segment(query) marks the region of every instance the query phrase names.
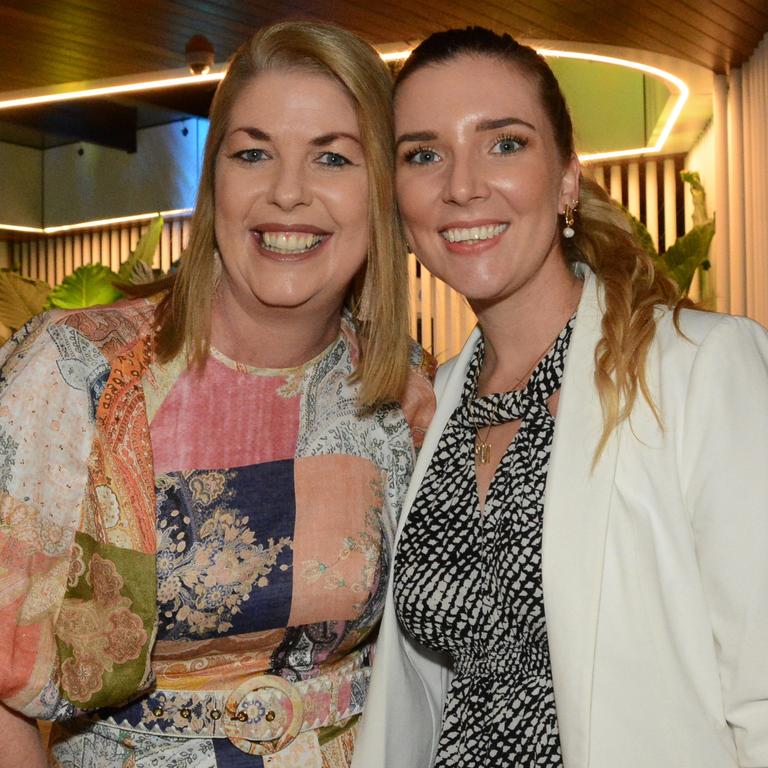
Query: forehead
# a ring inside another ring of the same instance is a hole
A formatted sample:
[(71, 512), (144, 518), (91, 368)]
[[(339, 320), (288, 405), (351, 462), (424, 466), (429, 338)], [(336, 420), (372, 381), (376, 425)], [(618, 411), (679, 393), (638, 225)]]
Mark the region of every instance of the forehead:
[(440, 63), (428, 65), (410, 75), (397, 90), (395, 101), (395, 114), (398, 131), (449, 125), (459, 120), (474, 119), (480, 120), (504, 117), (517, 117), (532, 123), (543, 130), (549, 123), (540, 100), (535, 81), (513, 65), (497, 57), (466, 54)]
[(352, 133), (357, 132), (358, 124), (354, 101), (343, 85), (330, 75), (298, 69), (270, 70), (259, 73), (246, 84), (235, 98), (229, 116), (229, 126), (232, 131), (240, 127), (257, 127), (265, 131), (290, 128), (293, 132), (314, 134), (341, 131)]

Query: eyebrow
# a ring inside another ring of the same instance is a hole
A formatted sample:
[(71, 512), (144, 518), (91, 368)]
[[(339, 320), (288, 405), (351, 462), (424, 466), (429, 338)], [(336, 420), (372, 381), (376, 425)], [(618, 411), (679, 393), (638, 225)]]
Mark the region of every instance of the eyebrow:
[[(309, 141), (313, 146), (322, 147), (328, 146), (338, 139), (346, 138), (361, 144), (360, 138), (352, 134), (344, 132), (331, 132), (315, 137)], [(272, 137), (267, 133), (256, 127), (244, 127), (235, 129), (232, 133), (244, 132), (251, 138), (255, 140), (268, 142), (272, 141)]]
[(317, 137), (311, 140), (310, 143), (315, 146), (322, 147), (327, 146), (337, 140), (347, 138), (361, 145), (361, 141), (359, 137), (346, 132), (331, 132)]
[(396, 140), (396, 146), (398, 146), (402, 143), (407, 142), (418, 142), (433, 141), (438, 138), (437, 133), (433, 131), (423, 131), (403, 134)]
[[(482, 121), (475, 126), (475, 131), (480, 132), (494, 130), (512, 125), (522, 125), (527, 127), (534, 131), (537, 131), (534, 125), (522, 119), (513, 117), (506, 117), (492, 120), (486, 120)], [(436, 140), (438, 137), (437, 133), (433, 131), (420, 131), (416, 132), (403, 134), (397, 139), (396, 144), (398, 147), (401, 143), (410, 142), (423, 142)]]
[(522, 119), (513, 117), (505, 117), (503, 118), (483, 121), (477, 124), (475, 130), (478, 132), (497, 129), (513, 125), (522, 125), (527, 127), (536, 132), (536, 129), (534, 125)]

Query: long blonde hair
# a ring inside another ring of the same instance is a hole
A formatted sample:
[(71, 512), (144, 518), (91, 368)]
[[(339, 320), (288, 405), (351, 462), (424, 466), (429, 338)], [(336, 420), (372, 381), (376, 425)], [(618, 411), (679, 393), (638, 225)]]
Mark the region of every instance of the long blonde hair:
[(396, 211), (394, 188), (391, 109), (391, 78), (385, 65), (371, 46), (353, 34), (334, 25), (301, 21), (287, 21), (260, 29), (234, 55), (213, 100), (196, 207), (192, 218), (190, 239), (177, 274), (154, 286), (169, 289), (157, 309), (158, 331), (156, 349), (159, 360), (168, 360), (185, 351), (192, 366), (202, 367), (209, 353), (215, 284), (214, 182), (218, 155), (225, 136), (232, 107), (242, 90), (261, 72), (272, 70), (301, 70), (328, 75), (341, 84), (355, 104), (368, 173), (369, 223), (369, 249), (364, 273), (351, 287), (345, 304), (359, 322), (361, 351), (354, 378), (361, 380), (360, 405), (369, 406), (396, 399), (403, 391), (408, 365), (408, 339), (406, 245)]
[[(595, 382), (603, 412), (603, 429), (594, 457), (599, 457), (612, 431), (629, 416), (640, 392), (661, 421), (647, 384), (646, 365), (649, 349), (655, 333), (654, 307), (659, 304), (675, 309), (676, 316), (681, 306), (690, 304), (671, 280), (656, 269), (652, 260), (636, 240), (626, 215), (597, 184), (581, 177), (575, 237), (560, 239), (568, 262), (584, 262), (591, 268), (604, 291), (605, 310), (602, 320), (602, 336), (595, 349)], [(512, 65), (528, 77), (537, 87), (541, 103), (550, 121), (563, 165), (574, 155), (573, 129), (569, 112), (556, 78), (544, 59), (532, 48), (520, 44), (507, 34), (501, 35), (479, 26), (435, 33), (419, 45), (407, 60), (397, 76), (395, 88), (416, 71), (424, 67), (442, 63), (462, 55), (493, 57)]]

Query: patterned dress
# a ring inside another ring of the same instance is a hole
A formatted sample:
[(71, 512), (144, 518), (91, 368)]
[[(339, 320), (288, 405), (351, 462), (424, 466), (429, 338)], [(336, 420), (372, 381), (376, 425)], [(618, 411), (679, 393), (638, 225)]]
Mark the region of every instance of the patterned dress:
[[(543, 501), (554, 423), (546, 402), (560, 387), (573, 322), (573, 318), (535, 369), (524, 389), (476, 398), (477, 381), (485, 350), (481, 338), (470, 363), (461, 403), (446, 426), (411, 509), (400, 540), (395, 560), (394, 593), (398, 617), (405, 630), (425, 646), (448, 655), (454, 672), (445, 703), (435, 768), (518, 768), (562, 765), (548, 647), (541, 578), (541, 544)], [(476, 482), (474, 452), (476, 428), (521, 419), (521, 425), (490, 483), (484, 511), (480, 508)]]
[[(64, 577), (68, 587), (54, 629), (64, 662), (46, 690), (61, 689), (59, 704), (45, 692), (38, 698), (52, 703), (51, 762), (57, 766), (220, 768), (243, 766), (281, 768), (348, 768), (357, 718), (365, 698), (374, 634), (383, 606), (394, 521), (412, 468), (415, 444), (431, 416), (433, 395), (417, 349), (403, 407), (394, 404), (361, 414), (356, 403), (359, 384), (349, 382), (358, 354), (354, 323), (345, 317), (339, 338), (315, 359), (294, 370), (259, 370), (235, 363), (213, 349), (202, 374), (188, 370), (182, 358), (163, 365), (144, 354), (142, 366), (125, 349), (123, 333), (135, 323), (130, 349), (142, 348), (152, 310), (142, 301), (123, 308), (64, 315), (35, 329), (3, 371), (52, 357), (49, 391), (28, 403), (35, 413), (49, 408), (54, 431), (63, 427), (82, 437), (92, 479), (99, 471), (109, 483), (81, 482), (94, 510), (80, 502), (81, 530), (74, 536)], [(303, 730), (288, 747), (270, 756), (248, 755), (223, 736), (223, 695), (266, 673), (303, 685), (337, 674), (347, 687), (330, 698), (323, 689), (311, 700), (318, 710), (304, 713), (304, 721), (330, 724)], [(131, 560), (137, 522), (125, 513), (132, 492), (110, 467), (117, 456), (133, 459), (149, 458), (153, 476), (153, 560)], [(55, 392), (62, 375), (64, 390), (85, 381), (97, 420), (114, 425), (109, 451), (74, 428), (88, 416), (60, 406)], [(140, 699), (109, 676), (140, 657), (148, 648), (150, 690)], [(31, 420), (11, 382), (6, 382), (4, 406), (19, 437)], [(28, 535), (6, 512), (0, 520), (0, 548)], [(133, 381), (131, 404), (109, 386), (115, 379)], [(108, 695), (129, 703), (103, 707)], [(19, 573), (33, 567), (20, 557)], [(148, 426), (145, 443), (136, 422)], [(14, 446), (6, 440), (6, 460)], [(19, 660), (22, 649), (10, 649)]]

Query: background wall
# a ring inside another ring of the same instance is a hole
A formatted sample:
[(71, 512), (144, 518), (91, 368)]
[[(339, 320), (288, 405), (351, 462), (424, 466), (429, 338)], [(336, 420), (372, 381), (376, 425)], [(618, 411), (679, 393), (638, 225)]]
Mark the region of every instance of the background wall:
[(52, 227), (152, 212), (193, 208), (209, 121), (195, 118), (137, 130), (137, 151), (132, 153), (88, 143), (70, 144), (43, 150), (0, 143), (0, 223), (39, 228)]
[(0, 223), (31, 227), (40, 227), (42, 220), (42, 165), (43, 151), (32, 148), (0, 142)]

